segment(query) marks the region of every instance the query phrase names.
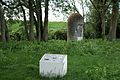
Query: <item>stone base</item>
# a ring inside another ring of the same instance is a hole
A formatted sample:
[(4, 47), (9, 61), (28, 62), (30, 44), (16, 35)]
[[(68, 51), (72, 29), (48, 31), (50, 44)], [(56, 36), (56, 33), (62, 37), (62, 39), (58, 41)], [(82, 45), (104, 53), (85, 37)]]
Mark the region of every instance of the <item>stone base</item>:
[(56, 76), (63, 77), (67, 72), (67, 55), (55, 54), (44, 54), (44, 55), (39, 62), (39, 71), (41, 75), (41, 76), (48, 77), (58, 77)]

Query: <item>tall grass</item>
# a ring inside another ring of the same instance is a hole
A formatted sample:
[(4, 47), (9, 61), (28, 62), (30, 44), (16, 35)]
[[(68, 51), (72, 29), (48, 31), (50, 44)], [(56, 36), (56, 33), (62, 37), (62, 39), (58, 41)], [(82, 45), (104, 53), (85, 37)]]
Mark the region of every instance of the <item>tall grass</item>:
[[(71, 42), (73, 41), (68, 42), (64, 41), (56, 41), (52, 40), (47, 42), (39, 42), (35, 41), (31, 42), (25, 41), (16, 42), (18, 41), (13, 41), (6, 43), (0, 42), (0, 80), (119, 80), (120, 78), (120, 40), (112, 42), (100, 40), (86, 40), (75, 42), (77, 41)], [(68, 70), (67, 75), (62, 78), (49, 78), (41, 77), (39, 74), (39, 61), (44, 54), (44, 53), (61, 54), (67, 54), (68, 56)]]

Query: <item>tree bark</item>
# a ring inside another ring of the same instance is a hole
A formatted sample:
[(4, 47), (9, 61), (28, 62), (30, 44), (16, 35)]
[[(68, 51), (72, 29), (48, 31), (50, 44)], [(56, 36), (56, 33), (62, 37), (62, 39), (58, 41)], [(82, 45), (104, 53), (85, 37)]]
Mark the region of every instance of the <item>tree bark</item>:
[(111, 19), (109, 32), (108, 37), (109, 40), (115, 40), (116, 39), (116, 35), (117, 23), (119, 11), (119, 5), (118, 0), (112, 0), (112, 12)]
[(36, 32), (36, 36), (37, 40), (40, 40), (39, 35), (39, 23), (36, 19), (35, 15), (34, 14), (34, 19)]
[(27, 23), (25, 10), (21, 4), (21, 8), (23, 13), (24, 22), (25, 32), (27, 40), (29, 40), (28, 28)]
[(43, 40), (43, 35), (44, 37), (43, 33), (44, 35), (43, 31), (44, 32), (43, 28), (42, 15), (42, 5), (41, 7), (42, 0), (39, 0), (39, 16), (38, 20), (40, 23), (40, 28), (41, 40)]
[(105, 13), (103, 11), (101, 14), (101, 23), (102, 35), (102, 39), (105, 39)]
[(33, 3), (33, 0), (29, 0), (29, 9), (30, 21), (29, 34), (29, 38), (30, 40), (34, 40), (34, 29), (33, 31), (34, 27), (33, 28), (34, 25), (34, 19), (33, 14), (34, 16), (33, 5), (32, 7)]
[(5, 33), (6, 41), (9, 41), (10, 39), (10, 37), (8, 27), (6, 24), (6, 19), (5, 22), (5, 28), (6, 26)]
[[(34, 2), (35, 10), (34, 8), (35, 13), (34, 18), (36, 29), (36, 38), (39, 42), (41, 40), (40, 27), (39, 12), (39, 0), (35, 0)], [(36, 16), (35, 17), (35, 15), (36, 15)]]
[(105, 6), (106, 2), (107, 1), (101, 0), (100, 3), (101, 4), (100, 7), (100, 13), (101, 19), (101, 23), (102, 35), (101, 33), (103, 41), (105, 38), (105, 31), (106, 33), (105, 28), (106, 28), (105, 23), (105, 18), (106, 10), (105, 12), (106, 7), (105, 9), (106, 5)]
[(1, 4), (0, 5), (0, 20), (1, 32), (2, 41), (5, 42), (6, 42), (5, 29), (6, 31), (5, 20), (5, 19), (3, 11)]
[(44, 41), (47, 41), (48, 39), (48, 12), (49, 0), (45, 0), (45, 13), (44, 26)]

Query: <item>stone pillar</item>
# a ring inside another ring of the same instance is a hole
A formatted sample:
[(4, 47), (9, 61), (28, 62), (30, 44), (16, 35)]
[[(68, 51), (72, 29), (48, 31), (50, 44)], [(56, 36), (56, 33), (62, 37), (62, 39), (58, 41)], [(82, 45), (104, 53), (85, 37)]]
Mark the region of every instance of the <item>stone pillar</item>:
[(83, 18), (79, 13), (73, 13), (73, 15), (72, 13), (68, 19), (68, 25), (67, 36), (67, 40), (82, 40), (83, 38), (83, 21), (84, 23)]

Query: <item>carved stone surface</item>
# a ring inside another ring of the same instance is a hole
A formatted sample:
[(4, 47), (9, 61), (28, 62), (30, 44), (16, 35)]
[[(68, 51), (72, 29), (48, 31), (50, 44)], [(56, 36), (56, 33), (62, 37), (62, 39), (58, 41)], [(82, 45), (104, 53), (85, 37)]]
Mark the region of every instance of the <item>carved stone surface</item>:
[(68, 19), (68, 27), (67, 36), (67, 40), (82, 40), (83, 38), (83, 17), (78, 13), (73, 13), (73, 15), (72, 13)]
[(39, 62), (39, 71), (41, 75), (41, 76), (50, 77), (57, 77), (58, 76), (63, 77), (67, 72), (67, 55), (55, 54), (44, 54), (40, 61)]

